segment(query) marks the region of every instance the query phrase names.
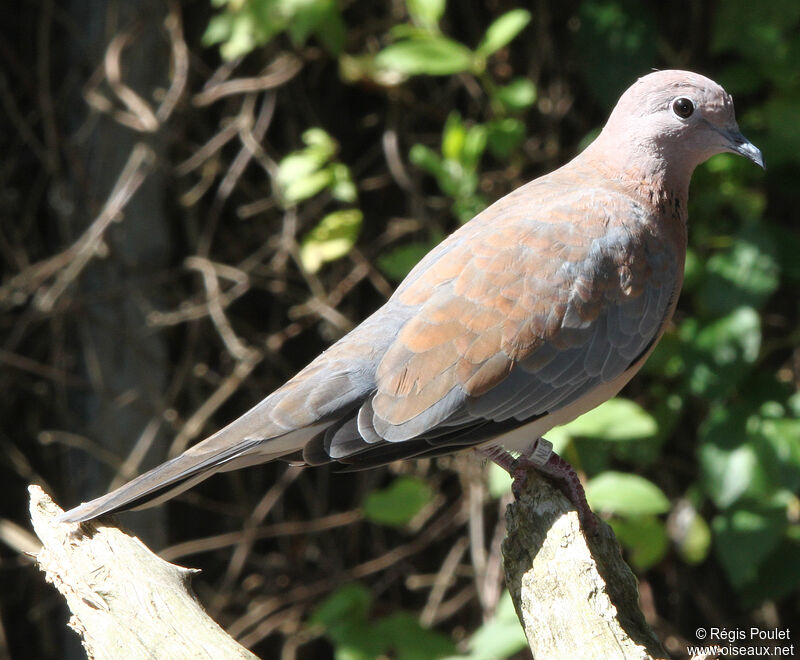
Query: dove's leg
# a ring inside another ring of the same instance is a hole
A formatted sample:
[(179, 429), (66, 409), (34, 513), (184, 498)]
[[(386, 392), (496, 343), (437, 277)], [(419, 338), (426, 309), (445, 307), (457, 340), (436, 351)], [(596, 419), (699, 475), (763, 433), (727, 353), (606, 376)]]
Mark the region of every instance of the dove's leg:
[(512, 492), (518, 500), (527, 477), (528, 471), (533, 469), (550, 478), (559, 488), (576, 508), (584, 531), (596, 533), (596, 521), (587, 501), (583, 487), (575, 471), (570, 464), (552, 450), (552, 444), (543, 438), (538, 438), (531, 446), (529, 451), (515, 459), (512, 455), (499, 447), (492, 447), (482, 450), (486, 455), (508, 472), (513, 477)]

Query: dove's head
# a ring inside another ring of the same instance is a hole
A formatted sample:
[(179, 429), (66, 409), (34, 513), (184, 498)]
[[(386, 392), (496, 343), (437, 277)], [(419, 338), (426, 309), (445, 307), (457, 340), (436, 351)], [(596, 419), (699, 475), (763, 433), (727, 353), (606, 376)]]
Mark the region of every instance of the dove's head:
[(655, 168), (678, 185), (685, 181), (686, 187), (695, 167), (715, 154), (726, 152), (740, 154), (764, 168), (762, 152), (742, 135), (736, 121), (732, 98), (719, 84), (699, 74), (677, 70), (656, 71), (639, 79), (620, 98), (597, 142), (606, 159), (611, 158), (621, 168), (646, 177), (651, 169)]

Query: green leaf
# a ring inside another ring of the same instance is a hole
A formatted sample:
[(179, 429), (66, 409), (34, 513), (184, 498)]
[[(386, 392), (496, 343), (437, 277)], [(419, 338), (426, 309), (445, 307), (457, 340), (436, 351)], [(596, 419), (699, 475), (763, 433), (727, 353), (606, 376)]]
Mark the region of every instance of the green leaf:
[(689, 386), (692, 393), (711, 398), (721, 397), (734, 388), (749, 371), (749, 366), (757, 359), (761, 342), (760, 320), (756, 311), (749, 307), (741, 307), (724, 318), (706, 326), (694, 335), (689, 324), (686, 329), (686, 337), (699, 355), (689, 379)]
[(368, 588), (358, 583), (353, 583), (342, 586), (324, 600), (311, 616), (312, 625), (322, 626), (327, 636), (335, 646), (335, 659), (340, 660), (373, 660), (387, 649), (386, 640), (375, 635), (373, 625), (367, 620), (372, 598)]
[(457, 656), (458, 660), (480, 660), (493, 659), (500, 660), (508, 657), (528, 647), (524, 631), (521, 626), (509, 593), (504, 591), (491, 618), (477, 629), (469, 640), (467, 647), (469, 654), (464, 656)]
[(300, 178), (289, 180), (285, 185), (282, 192), (284, 203), (288, 205), (294, 204), (314, 196), (326, 188), (333, 183), (333, 172), (328, 168), (312, 172)]
[(205, 45), (220, 44), (220, 52), (224, 59), (231, 59), (245, 55), (258, 46), (265, 44), (285, 27), (285, 19), (277, 12), (264, 10), (261, 5), (251, 0), (245, 0), (239, 3), (218, 3), (220, 7), (225, 6), (224, 12), (212, 18), (202, 39)]
[(778, 601), (795, 593), (800, 585), (800, 543), (784, 538), (759, 565), (756, 577), (740, 590), (746, 607), (757, 607), (765, 601)]
[(446, 0), (405, 0), (409, 14), (416, 23), (422, 26), (429, 32), (434, 33), (438, 33), (438, 25), (444, 13), (446, 4)]
[(648, 66), (656, 63), (659, 28), (653, 16), (649, 3), (633, 3), (620, 0), (583, 0), (578, 6), (577, 17), (579, 21), (579, 28), (574, 36), (574, 43), (581, 55), (579, 64), (584, 74), (585, 84), (604, 105), (613, 107), (628, 81), (635, 80)]
[(306, 150), (302, 150), (293, 153), (283, 158), (279, 164), (278, 175), (278, 183), (283, 187), (287, 186), (297, 179), (305, 177), (317, 171), (324, 163), (326, 159), (320, 159), (318, 154), (313, 153)]
[(342, 49), (346, 30), (336, 0), (237, 0), (233, 2), (222, 2), (215, 0), (212, 4), (225, 8), (222, 14), (212, 17), (202, 40), (207, 45), (220, 43), (220, 51), (225, 59), (231, 59), (245, 55), (259, 46), (265, 45), (274, 37), (285, 30), (295, 45), (302, 45), (313, 33), (327, 49), (337, 55)]
[(730, 506), (746, 493), (756, 496), (765, 494), (768, 484), (756, 447), (748, 440), (747, 430), (751, 423), (751, 414), (747, 409), (740, 407), (730, 407), (726, 404), (721, 404), (713, 408), (699, 430), (700, 444), (698, 448), (699, 461), (702, 473), (701, 485), (717, 506), (724, 509)]
[(654, 484), (641, 476), (613, 471), (606, 471), (590, 479), (586, 486), (586, 494), (588, 502), (594, 510), (628, 516), (666, 513), (670, 507), (669, 501), (662, 491)]
[(347, 203), (352, 203), (356, 201), (357, 197), (357, 189), (350, 175), (350, 171), (348, 167), (342, 163), (335, 163), (330, 166), (331, 170), (331, 193), (335, 199)]
[(681, 502), (671, 516), (670, 528), (674, 530), (672, 536), (681, 557), (689, 564), (698, 564), (705, 560), (711, 546), (712, 537), (709, 525), (693, 506), (687, 502)]
[(466, 134), (464, 144), (461, 161), (465, 169), (472, 170), (476, 168), (481, 157), (486, 147), (487, 141), (487, 127), (481, 124), (477, 124), (470, 127)]
[(507, 159), (521, 144), (525, 136), (525, 124), (516, 118), (504, 118), (491, 121), (488, 126), (488, 136), (487, 140), (489, 149), (495, 157), (501, 160)]
[(372, 634), (378, 639), (383, 640), (386, 651), (393, 651), (391, 657), (401, 660), (438, 660), (455, 652), (455, 646), (450, 639), (439, 633), (422, 627), (416, 617), (408, 613), (401, 612), (391, 615), (372, 624)]
[(393, 249), (388, 253), (379, 257), (377, 261), (377, 264), (382, 273), (390, 279), (398, 282), (405, 278), (411, 270), (432, 248), (434, 244), (427, 242), (416, 242), (400, 246)]
[(386, 489), (374, 491), (367, 495), (363, 506), (365, 518), (376, 523), (398, 527), (406, 524), (431, 500), (433, 495), (430, 486), (424, 481), (415, 477), (403, 476), (395, 479)]
[(428, 147), (421, 144), (414, 144), (410, 150), (409, 154), (409, 158), (411, 162), (439, 179), (446, 174), (443, 165), (441, 157)]
[(614, 398), (609, 400), (566, 425), (562, 427), (571, 437), (580, 437), (614, 441), (626, 441), (646, 438), (654, 436), (658, 429), (656, 420), (640, 406), (634, 402), (624, 398)]
[(331, 53), (337, 55), (343, 50), (346, 34), (346, 29), (336, 0), (305, 0), (301, 2), (283, 3), (284, 11), (286, 15), (286, 29), (295, 46), (302, 46), (311, 34), (315, 34), (319, 40)]
[(280, 28), (276, 27), (265, 32), (265, 26), (259, 25), (254, 16), (248, 12), (240, 12), (231, 16), (230, 25), (230, 31), (227, 37), (220, 45), (220, 52), (224, 60), (231, 60), (249, 53), (258, 45), (264, 43)]
[(474, 56), (466, 47), (459, 43), (443, 37), (426, 39), (402, 41), (388, 46), (376, 55), (375, 60), (377, 66), (408, 75), (450, 75), (470, 70)]
[(537, 94), (534, 83), (525, 78), (514, 78), (508, 85), (499, 87), (494, 92), (494, 97), (501, 102), (507, 112), (519, 112), (528, 108), (535, 102)]
[(507, 45), (527, 26), (531, 19), (531, 13), (523, 9), (515, 9), (504, 14), (495, 20), (487, 29), (485, 34), (477, 48), (476, 52), (484, 56), (488, 56)]
[(635, 516), (628, 518), (614, 518), (610, 522), (614, 532), (621, 544), (630, 551), (630, 560), (634, 567), (640, 570), (646, 570), (661, 561), (667, 553), (669, 542), (665, 526), (660, 520), (652, 516)]
[(800, 490), (800, 419), (784, 417), (776, 418), (767, 418), (759, 417), (754, 432), (756, 436), (763, 441), (762, 461), (770, 483), (777, 488), (781, 488), (794, 492)]
[(336, 141), (322, 129), (312, 128), (303, 133), (302, 139), (306, 146), (290, 154), (281, 160), (278, 167), (277, 182), (281, 190), (284, 203), (290, 205), (311, 197), (330, 185), (342, 184), (342, 168), (345, 168), (346, 177), (349, 181), (349, 173), (344, 165), (338, 164), (332, 168), (322, 169), (336, 153), (337, 147)]
[(344, 49), (346, 43), (347, 27), (344, 22), (337, 4), (334, 0), (329, 3), (328, 9), (321, 18), (315, 30), (315, 34), (328, 51), (335, 55), (341, 55)]
[(511, 493), (512, 479), (508, 472), (494, 462), (490, 462), (487, 469), (488, 490), (491, 497), (497, 499), (510, 492)]
[(311, 149), (318, 150), (319, 156), (324, 162), (331, 158), (335, 153), (338, 147), (336, 142), (324, 129), (318, 128), (309, 128), (302, 135), (303, 142)]
[(461, 156), (464, 148), (467, 132), (459, 113), (454, 111), (449, 114), (445, 123), (442, 134), (442, 144), (441, 148), (443, 157), (450, 160), (457, 161), (461, 160)]
[(232, 15), (226, 13), (215, 16), (211, 18), (202, 39), (203, 45), (210, 46), (222, 42), (230, 38), (233, 30), (233, 24), (234, 20)]
[(739, 307), (746, 306), (758, 308), (775, 292), (779, 284), (779, 270), (776, 248), (768, 232), (754, 226), (746, 228), (734, 237), (733, 245), (728, 251), (715, 253), (707, 261), (706, 274), (698, 291), (699, 302), (709, 316), (721, 316), (729, 313)]
[(359, 583), (351, 583), (340, 587), (326, 598), (315, 610), (311, 617), (311, 622), (329, 628), (334, 628), (341, 625), (366, 620), (372, 600), (369, 590), (363, 585)]
[(715, 537), (715, 550), (732, 585), (738, 589), (757, 578), (758, 570), (761, 564), (780, 541), (786, 526), (786, 516), (784, 508), (751, 507), (729, 511), (719, 515), (711, 522)]
[(371, 604), (371, 595), (368, 589), (358, 582), (340, 587), (317, 607), (311, 618), (311, 624), (324, 627), (326, 634), (335, 645), (335, 657), (339, 660), (373, 660), (378, 657), (390, 655), (399, 660), (432, 660), (453, 654), (455, 649), (451, 640), (437, 632), (423, 628), (414, 616), (402, 612), (374, 621), (367, 620)]
[(347, 254), (355, 243), (361, 227), (363, 215), (359, 209), (348, 209), (334, 212), (324, 217), (317, 226), (308, 233), (302, 242), (300, 248), (300, 261), (309, 272), (316, 273), (324, 263), (337, 259)]

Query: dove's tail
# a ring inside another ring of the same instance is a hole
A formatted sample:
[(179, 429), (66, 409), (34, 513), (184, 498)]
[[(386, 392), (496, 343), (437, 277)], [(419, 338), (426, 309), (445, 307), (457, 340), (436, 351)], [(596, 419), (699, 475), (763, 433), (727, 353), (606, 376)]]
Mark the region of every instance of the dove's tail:
[(154, 468), (107, 494), (85, 503), (65, 512), (58, 517), (59, 522), (82, 522), (106, 514), (132, 509), (154, 506), (188, 489), (219, 471), (242, 454), (237, 451), (230, 458), (223, 455), (205, 456), (185, 453)]
[(217, 472), (233, 470), (273, 460), (297, 453), (312, 436), (322, 431), (324, 427), (308, 427), (271, 438), (247, 438), (227, 444), (224, 435), (235, 431), (235, 423), (180, 455), (156, 467), (107, 494), (85, 503), (65, 512), (58, 517), (59, 522), (83, 522), (105, 514), (157, 505), (192, 487)]

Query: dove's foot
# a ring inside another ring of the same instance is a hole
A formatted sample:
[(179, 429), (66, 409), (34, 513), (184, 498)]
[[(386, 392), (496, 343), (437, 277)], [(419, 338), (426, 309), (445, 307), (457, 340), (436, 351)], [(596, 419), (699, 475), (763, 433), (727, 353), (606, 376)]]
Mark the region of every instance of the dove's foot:
[(594, 535), (598, 532), (596, 520), (587, 502), (584, 489), (577, 474), (571, 465), (552, 450), (552, 444), (543, 438), (539, 438), (533, 444), (530, 451), (515, 459), (507, 452), (497, 447), (489, 448), (483, 452), (509, 473), (513, 478), (512, 489), (515, 499), (519, 499), (527, 478), (528, 472), (532, 469), (550, 478), (576, 508), (583, 530), (588, 534)]

